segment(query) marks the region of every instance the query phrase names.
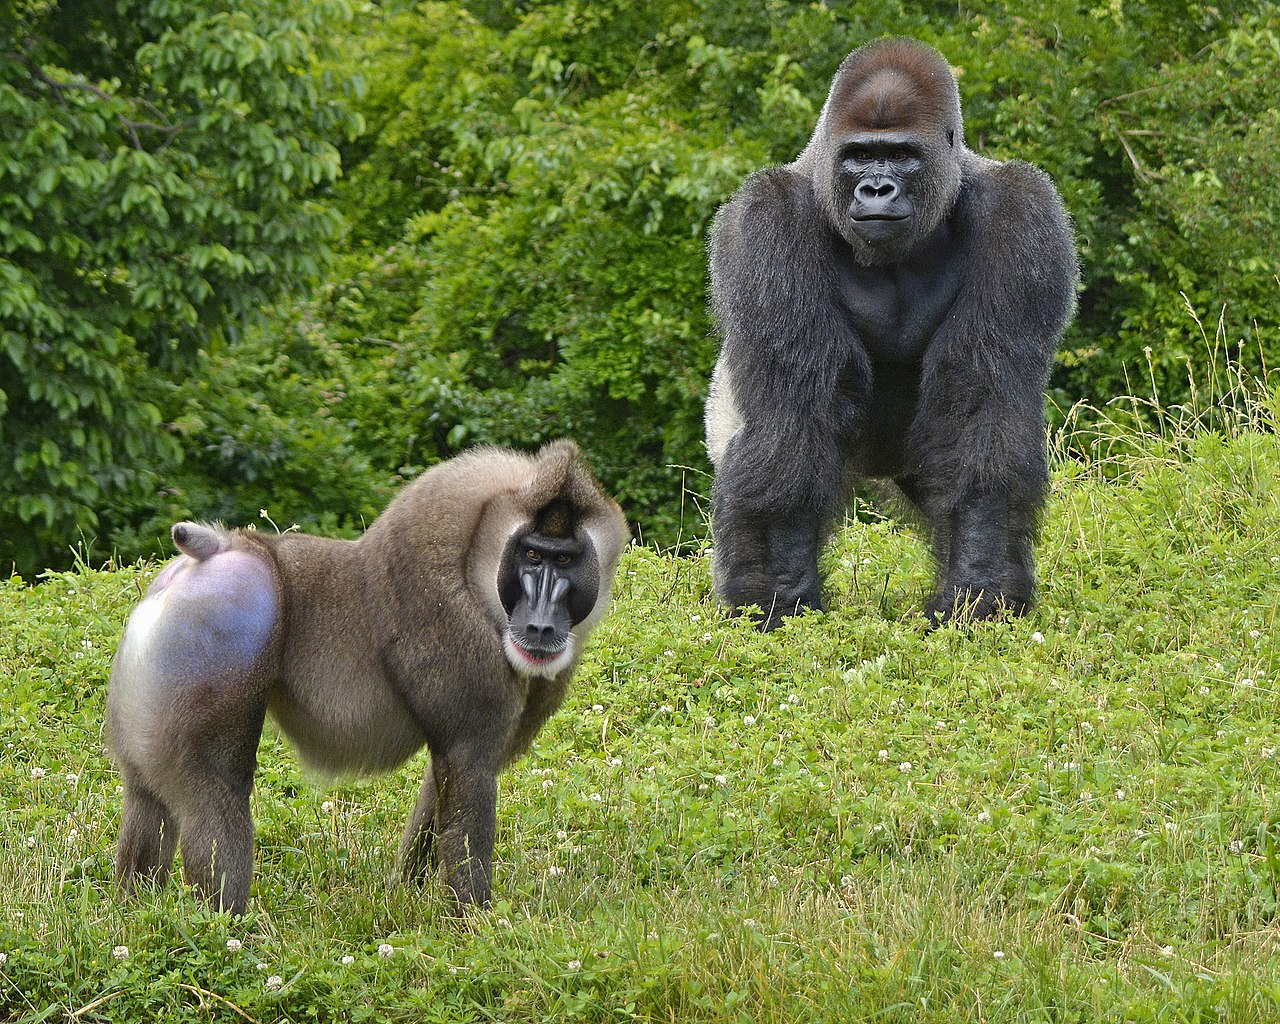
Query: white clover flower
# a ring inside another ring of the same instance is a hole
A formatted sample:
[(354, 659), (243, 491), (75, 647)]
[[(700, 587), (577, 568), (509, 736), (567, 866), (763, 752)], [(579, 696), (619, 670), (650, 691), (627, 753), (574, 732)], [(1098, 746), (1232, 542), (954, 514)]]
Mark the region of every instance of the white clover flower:
[(120, 962), (128, 958), (130, 952), (128, 947), (124, 945), (118, 945), (112, 948), (112, 957)]
[(993, 957), (998, 960), (1004, 958), (1005, 954), (1002, 950), (995, 950), (993, 953)]
[(384, 958), (390, 958), (394, 952), (394, 947), (388, 943), (381, 943), (378, 947), (377, 952), (380, 957)]
[(347, 954), (349, 955), (344, 955), (341, 959), (341, 964), (349, 966), (355, 962), (355, 956)]
[(554, 786), (553, 780), (549, 779), (542, 779), (541, 787), (544, 791), (548, 790)]
[(567, 839), (567, 831), (561, 829), (556, 832), (556, 840), (563, 841)]
[(1178, 827), (1176, 823), (1172, 821), (1168, 821), (1164, 823), (1164, 830), (1169, 833), (1174, 833), (1177, 831)]
[(665, 715), (669, 715), (673, 714), (673, 709), (670, 705), (664, 704), (659, 707), (659, 713)]
[(333, 813), (335, 808), (334, 802), (330, 800), (322, 801), (321, 808), (322, 813), (328, 815)]
[(889, 759), (889, 752), (885, 749), (880, 749), (877, 754), (877, 760), (881, 763), (887, 763)]
[(756, 725), (757, 721), (756, 717), (752, 715), (746, 715), (743, 719), (743, 724), (748, 727), (752, 727)]
[(1253, 678), (1245, 678), (1239, 681), (1242, 687), (1254, 687), (1255, 684)]
[(279, 991), (283, 986), (283, 978), (279, 975), (270, 975), (265, 982), (265, 987), (270, 991)]
[(43, 780), (46, 776), (46, 770), (42, 767), (37, 766), (31, 769), (31, 776), (33, 780)]
[(566, 966), (569, 971), (576, 972), (580, 970), (582, 966), (581, 960), (570, 960)]
[(1276, 748), (1272, 747), (1264, 747), (1266, 746), (1260, 748), (1260, 752), (1264, 758), (1270, 759), (1274, 757), (1276, 753)]
[(991, 815), (989, 811), (984, 810), (977, 813), (977, 821), (980, 823), (989, 823), (991, 820)]
[(1084, 803), (1088, 803), (1092, 801), (1093, 797), (1091, 791), (1081, 791), (1079, 798), (1080, 802)]
[(752, 928), (756, 927), (757, 923), (756, 919), (750, 918), (743, 918), (743, 923), (746, 927)]
[(841, 876), (840, 884), (843, 888), (848, 889), (853, 887), (855, 881), (852, 875), (846, 874)]
[(702, 637), (702, 641), (705, 643), (711, 643), (714, 639), (714, 635), (710, 632), (705, 632)]
[(1243, 853), (1244, 847), (1243, 841), (1239, 840), (1231, 840), (1228, 847), (1230, 854), (1237, 855)]
[(73, 843), (79, 838), (79, 834), (78, 830), (73, 828), (67, 834), (67, 840), (69, 843)]
[(771, 889), (777, 888), (779, 884), (779, 880), (776, 875), (772, 874), (766, 878), (766, 886)]
[(790, 704), (784, 702), (779, 705), (779, 710), (784, 712), (790, 710)]
[(589, 795), (588, 799), (593, 802), (602, 802), (602, 794), (596, 792)]
[(608, 762), (611, 767), (621, 767), (623, 763), (622, 758), (614, 757)]
[(1123, 789), (1117, 789), (1115, 792), (1115, 800), (1124, 800), (1126, 796), (1126, 791)]
[(69, 773), (65, 776), (65, 780), (68, 786), (74, 787), (78, 784), (79, 778), (77, 774), (73, 773)]
[(565, 875), (566, 871), (564, 867), (553, 865), (548, 868), (548, 875), (551, 877), (560, 877)]
[(1042, 644), (1046, 641), (1043, 633), (1039, 631), (1035, 631), (1031, 636), (1032, 643)]
[(1204, 696), (1209, 696), (1211, 692), (1210, 688), (1206, 685), (1199, 686), (1197, 691), (1199, 695)]
[(226, 940), (226, 949), (231, 952), (239, 952), (242, 948), (242, 944), (241, 940), (234, 938)]
[(666, 649), (663, 653), (664, 656), (670, 658), (675, 656), (674, 650), (670, 649)]
[(596, 703), (598, 704), (593, 704), (591, 710), (595, 713), (603, 713), (604, 709), (603, 705)]
[(716, 785), (721, 787), (726, 786), (728, 781), (726, 775), (717, 775), (713, 778)]
[(0, 967), (7, 963), (8, 957), (7, 953), (0, 951)]
[(899, 764), (899, 771), (904, 774), (910, 773), (913, 769), (912, 763), (908, 761), (905, 761)]
[(911, 856), (913, 852), (912, 844), (907, 844), (902, 847), (902, 852), (904, 856)]

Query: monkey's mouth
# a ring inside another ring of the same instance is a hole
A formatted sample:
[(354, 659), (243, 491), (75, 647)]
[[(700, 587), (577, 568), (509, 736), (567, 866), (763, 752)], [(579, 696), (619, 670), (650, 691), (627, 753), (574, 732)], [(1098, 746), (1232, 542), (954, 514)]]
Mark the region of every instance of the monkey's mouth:
[(539, 675), (555, 675), (570, 655), (571, 637), (566, 636), (559, 644), (549, 648), (532, 648), (526, 645), (509, 630), (504, 634), (504, 646), (508, 660), (517, 672)]

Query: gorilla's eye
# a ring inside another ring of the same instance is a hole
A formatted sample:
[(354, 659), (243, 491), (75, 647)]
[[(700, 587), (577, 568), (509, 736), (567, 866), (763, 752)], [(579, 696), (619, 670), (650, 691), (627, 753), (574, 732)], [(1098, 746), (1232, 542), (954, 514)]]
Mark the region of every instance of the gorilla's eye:
[(898, 163), (905, 162), (910, 159), (910, 153), (904, 149), (897, 149), (892, 152), (891, 160)]
[(541, 556), (539, 552), (533, 549), (530, 549), (526, 551), (526, 556), (529, 561), (536, 562), (541, 561)]
[(856, 147), (850, 153), (850, 158), (858, 162), (869, 162), (872, 158), (871, 154), (868, 149), (861, 147)]
[(571, 558), (568, 554), (562, 553), (556, 556), (556, 563), (562, 565), (566, 565), (571, 562)]

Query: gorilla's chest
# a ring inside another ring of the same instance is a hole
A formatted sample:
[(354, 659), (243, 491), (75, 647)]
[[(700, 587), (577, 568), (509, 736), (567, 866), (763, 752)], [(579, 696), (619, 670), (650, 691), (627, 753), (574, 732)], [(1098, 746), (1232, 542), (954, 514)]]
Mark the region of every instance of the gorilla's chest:
[(915, 362), (920, 359), (951, 308), (961, 285), (964, 261), (948, 246), (930, 258), (909, 266), (863, 267), (848, 259), (841, 260), (838, 281), (840, 297), (863, 343), (874, 359), (895, 362)]

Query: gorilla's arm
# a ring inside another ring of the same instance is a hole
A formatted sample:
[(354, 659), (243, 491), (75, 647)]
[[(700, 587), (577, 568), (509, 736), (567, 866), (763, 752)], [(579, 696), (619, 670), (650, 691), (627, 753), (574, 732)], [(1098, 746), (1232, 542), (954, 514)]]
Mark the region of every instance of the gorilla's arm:
[(1018, 161), (996, 166), (972, 156), (953, 221), (968, 253), (968, 269), (959, 295), (925, 353), (918, 411), (912, 429), (912, 486), (935, 533), (941, 574), (939, 591), (926, 614), (949, 618), (958, 602), (976, 602), (975, 614), (989, 614), (1000, 601), (1017, 612), (1031, 605), (1034, 587), (1033, 549), (1037, 516), (1048, 482), (1043, 395), (1054, 348), (1073, 312), (1078, 268), (1069, 221), (1057, 192), (1042, 171)]
[(806, 178), (782, 167), (753, 175), (717, 217), (711, 244), (712, 297), (724, 340), (721, 357), (740, 424), (718, 461), (714, 490), (713, 526), (716, 586), (722, 598), (734, 605), (758, 604), (766, 613), (766, 625), (776, 624), (772, 612), (787, 613), (821, 603), (816, 553), (843, 501), (841, 443), (854, 431), (871, 382), (866, 352), (834, 296), (832, 237)]

